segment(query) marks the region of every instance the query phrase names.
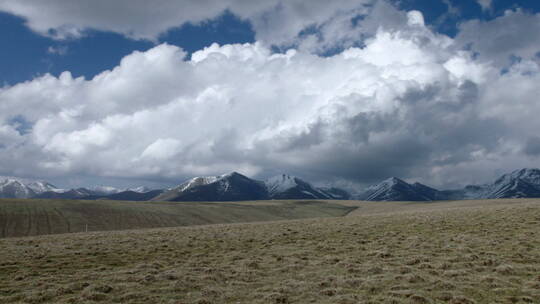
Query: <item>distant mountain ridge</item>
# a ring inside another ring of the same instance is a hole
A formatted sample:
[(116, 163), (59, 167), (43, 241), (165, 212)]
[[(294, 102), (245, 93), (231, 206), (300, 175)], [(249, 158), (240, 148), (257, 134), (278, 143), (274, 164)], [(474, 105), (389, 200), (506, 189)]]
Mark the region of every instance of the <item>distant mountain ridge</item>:
[(218, 176), (200, 177), (193, 178), (171, 189), (152, 199), (156, 201), (238, 201), (253, 200), (276, 199), (344, 199), (349, 198), (348, 193), (342, 189), (332, 188), (318, 188), (303, 180), (297, 177), (284, 174), (270, 178), (264, 181), (260, 181), (249, 178), (237, 172), (233, 172), (228, 174)]
[(259, 200), (267, 198), (267, 191), (264, 183), (251, 179), (236, 172), (232, 172), (221, 176), (201, 177), (194, 178), (153, 198), (154, 201), (234, 201)]
[(36, 180), (13, 177), (0, 177), (0, 198), (81, 199), (94, 200), (98, 199), (144, 201), (233, 201), (281, 199), (354, 199), (372, 201), (425, 201), (448, 200), (514, 198), (527, 198), (540, 197), (540, 169), (523, 168), (501, 176), (491, 184), (479, 185), (468, 185), (461, 189), (445, 190), (439, 190), (417, 182), (412, 184), (396, 177), (391, 177), (356, 194), (352, 195), (344, 189), (317, 187), (308, 182), (297, 177), (284, 174), (272, 177), (264, 181), (255, 180), (236, 172), (217, 176), (195, 177), (175, 187), (168, 189), (152, 189), (144, 187), (121, 189), (104, 186), (90, 188), (60, 189), (45, 181)]
[(499, 178), (491, 185), (487, 187), (483, 194), (484, 197), (489, 198), (511, 198), (534, 197), (540, 197), (540, 169), (531, 169), (523, 168), (525, 169), (516, 170), (510, 173), (504, 175)]
[(44, 192), (56, 190), (55, 186), (45, 181), (26, 179), (14, 177), (4, 176), (0, 176), (0, 198), (31, 198)]
[(358, 198), (362, 200), (373, 201), (429, 201), (437, 199), (437, 190), (419, 183), (412, 184), (412, 185), (396, 177), (392, 177), (374, 186), (367, 188)]
[(291, 176), (286, 174), (282, 174), (268, 179), (264, 182), (268, 192), (268, 197), (272, 199), (342, 199), (343, 196), (347, 197), (346, 191), (336, 188), (331, 188), (327, 189), (315, 187), (309, 183), (297, 177)]
[(64, 189), (59, 188), (45, 181), (32, 179), (7, 176), (0, 176), (0, 198), (29, 198), (52, 199), (81, 199), (92, 200), (99, 199), (122, 200), (145, 200), (149, 200), (163, 192), (163, 190), (155, 190), (144, 187), (140, 187), (128, 189), (122, 189), (106, 186), (100, 186), (88, 188)]
[(409, 184), (397, 178), (392, 178), (384, 181), (377, 185), (367, 188), (364, 192), (357, 196), (357, 199), (372, 201), (424, 201), (447, 200), (480, 199), (519, 198), (540, 198), (540, 169), (534, 169), (524, 168), (501, 176), (493, 184), (479, 185), (467, 185), (463, 189), (447, 190), (438, 190), (419, 183)]

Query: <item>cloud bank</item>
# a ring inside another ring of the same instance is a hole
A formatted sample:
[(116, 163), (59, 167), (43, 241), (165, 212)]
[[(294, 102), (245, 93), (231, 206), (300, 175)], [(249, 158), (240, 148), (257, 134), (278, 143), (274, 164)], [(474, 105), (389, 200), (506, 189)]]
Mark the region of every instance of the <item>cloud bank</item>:
[(307, 2), (302, 0), (267, 0), (263, 1), (233, 0), (208, 1), (192, 0), (177, 1), (169, 0), (117, 0), (113, 1), (105, 0), (81, 1), (57, 0), (45, 1), (35, 0), (22, 1), (16, 0), (0, 1), (0, 11), (8, 12), (25, 18), (29, 27), (36, 32), (57, 39), (63, 39), (82, 36), (88, 30), (112, 31), (134, 39), (143, 39), (158, 41), (159, 36), (171, 29), (187, 23), (198, 24), (217, 17), (228, 11), (245, 20), (250, 21), (256, 33), (257, 40), (270, 44), (281, 45), (294, 43), (299, 33), (309, 27), (322, 28), (326, 39), (340, 39), (339, 32), (333, 32), (337, 28), (328, 24), (350, 23), (350, 18), (365, 15), (375, 0), (338, 0), (334, 1), (316, 0)]
[[(456, 40), (436, 33), (425, 26), (420, 11), (402, 12), (383, 2), (370, 7), (369, 15), (356, 25), (340, 21), (335, 10), (323, 13), (321, 8), (306, 11), (299, 0), (275, 6), (286, 22), (300, 22), (286, 27), (291, 32), (270, 31), (273, 27), (254, 24), (256, 28), (267, 28), (256, 32), (261, 42), (239, 45), (212, 45), (189, 56), (177, 46), (161, 44), (145, 52), (135, 52), (123, 58), (119, 65), (90, 79), (74, 78), (66, 71), (58, 77), (47, 75), (0, 90), (0, 162), (4, 165), (1, 173), (27, 176), (84, 175), (165, 180), (176, 180), (195, 175), (217, 174), (237, 170), (251, 176), (287, 172), (311, 179), (368, 184), (390, 176), (421, 180), (435, 186), (459, 185), (487, 180), (500, 172), (526, 166), (537, 166), (540, 102), (540, 68), (536, 49), (540, 50), (540, 37), (521, 40), (504, 31), (508, 25), (527, 28), (540, 25), (538, 15), (528, 15), (516, 9), (488, 23), (472, 22), (464, 24)], [(352, 44), (333, 56), (323, 57), (313, 52), (330, 40), (298, 40), (297, 29), (321, 19), (320, 33), (342, 32), (336, 41), (362, 42), (360, 47)], [(163, 23), (136, 29), (123, 27), (121, 15), (117, 23), (98, 23), (90, 11), (73, 19), (87, 27), (99, 28), (100, 24), (137, 38), (152, 38), (177, 21), (163, 17)], [(34, 30), (48, 32), (50, 28), (60, 29), (70, 21), (31, 18), (28, 23)], [(298, 46), (284, 53), (273, 53), (267, 41), (284, 42), (295, 40)], [(230, 3), (213, 11), (195, 10), (188, 21), (195, 22), (226, 8), (234, 11)], [(19, 13), (30, 6), (14, 1), (4, 1), (2, 7)], [(264, 4), (245, 6), (243, 13), (255, 16)], [(172, 9), (165, 5), (155, 5), (166, 13)], [(497, 49), (492, 44), (498, 42), (506, 47)], [(64, 9), (80, 9), (77, 3)], [(65, 29), (78, 34), (79, 27)], [(302, 11), (306, 18), (294, 19)], [(260, 19), (271, 23), (274, 17)], [(383, 23), (374, 22), (384, 15)]]

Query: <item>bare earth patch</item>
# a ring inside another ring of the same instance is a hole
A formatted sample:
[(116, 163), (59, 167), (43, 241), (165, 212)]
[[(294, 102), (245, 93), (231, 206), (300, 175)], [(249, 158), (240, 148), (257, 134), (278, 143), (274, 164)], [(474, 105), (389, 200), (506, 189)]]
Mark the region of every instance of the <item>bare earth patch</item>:
[(540, 303), (540, 202), (532, 200), (484, 204), (479, 207), (440, 205), (436, 207), (397, 209), (391, 208), (386, 212), (355, 212), (356, 216), (245, 224), (235, 224), (111, 232), (97, 232), (21, 238), (0, 239), (0, 303), (455, 303)]

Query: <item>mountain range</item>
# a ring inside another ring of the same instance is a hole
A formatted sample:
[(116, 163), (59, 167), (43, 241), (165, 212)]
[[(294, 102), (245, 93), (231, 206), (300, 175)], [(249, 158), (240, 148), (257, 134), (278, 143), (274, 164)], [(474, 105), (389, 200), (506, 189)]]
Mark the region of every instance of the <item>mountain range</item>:
[(346, 191), (334, 188), (318, 188), (299, 178), (284, 174), (262, 181), (251, 179), (237, 172), (233, 172), (222, 176), (202, 177), (196, 177), (176, 187), (163, 192), (162, 194), (152, 199), (155, 201), (230, 201), (253, 200), (276, 199), (347, 199), (349, 197)]
[(365, 189), (353, 195), (343, 189), (318, 187), (297, 177), (284, 174), (273, 177), (263, 181), (252, 179), (236, 172), (218, 176), (198, 177), (193, 178), (175, 187), (167, 189), (151, 189), (144, 187), (121, 189), (103, 186), (91, 188), (60, 189), (48, 182), (14, 177), (0, 177), (0, 198), (78, 199), (95, 200), (101, 199), (112, 200), (147, 201), (234, 201), (280, 199), (334, 199), (341, 200), (354, 199), (370, 201), (422, 201), (478, 199), (517, 198), (540, 197), (540, 169), (530, 169), (524, 168), (501, 176), (491, 184), (477, 185), (468, 185), (461, 189), (439, 190), (417, 182), (411, 184), (401, 179), (393, 177)]

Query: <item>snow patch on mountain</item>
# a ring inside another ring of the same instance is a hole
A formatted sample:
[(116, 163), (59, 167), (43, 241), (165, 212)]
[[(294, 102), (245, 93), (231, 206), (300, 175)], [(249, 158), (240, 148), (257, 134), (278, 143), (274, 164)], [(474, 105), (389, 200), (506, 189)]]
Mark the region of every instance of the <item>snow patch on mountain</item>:
[(191, 179), (183, 183), (174, 189), (179, 192), (182, 192), (195, 187), (212, 184), (220, 181), (220, 188), (225, 192), (228, 188), (228, 183), (227, 178), (231, 177), (234, 172), (233, 173), (225, 174), (217, 176), (197, 177)]
[(53, 185), (45, 181), (22, 178), (7, 176), (0, 176), (0, 197), (9, 198), (29, 198), (48, 191), (56, 190), (57, 188)]
[(510, 173), (504, 175), (499, 178), (482, 193), (481, 198), (488, 198), (492, 199), (501, 198), (517, 198), (536, 197), (540, 197), (540, 169), (535, 169), (523, 168), (525, 169), (516, 170)]
[(427, 201), (436, 200), (441, 198), (441, 192), (435, 189), (419, 183), (410, 184), (396, 177), (392, 177), (383, 181), (376, 185), (368, 187), (358, 198), (363, 200), (372, 201)]
[(277, 193), (284, 192), (297, 186), (298, 186), (297, 179), (296, 177), (291, 176), (284, 174), (276, 176), (270, 178), (265, 181), (265, 184), (267, 188), (270, 195), (276, 194)]
[(523, 168), (525, 169), (516, 170), (508, 174), (505, 174), (495, 181), (494, 185), (503, 184), (507, 184), (519, 179), (531, 184), (540, 186), (540, 169), (535, 169)]
[(201, 177), (192, 178), (176, 187), (167, 191), (152, 199), (152, 200), (175, 201), (226, 201), (259, 200), (268, 198), (266, 188), (263, 182), (251, 179), (243, 175), (236, 172), (217, 176)]
[(332, 187), (321, 188), (313, 186), (313, 185), (297, 177), (283, 174), (269, 178), (265, 182), (266, 187), (270, 198), (275, 199), (350, 199), (350, 194), (344, 190), (338, 188)]
[(125, 191), (130, 191), (138, 193), (147, 193), (154, 190), (154, 189), (144, 186), (138, 186), (140, 187), (135, 187), (126, 189)]

